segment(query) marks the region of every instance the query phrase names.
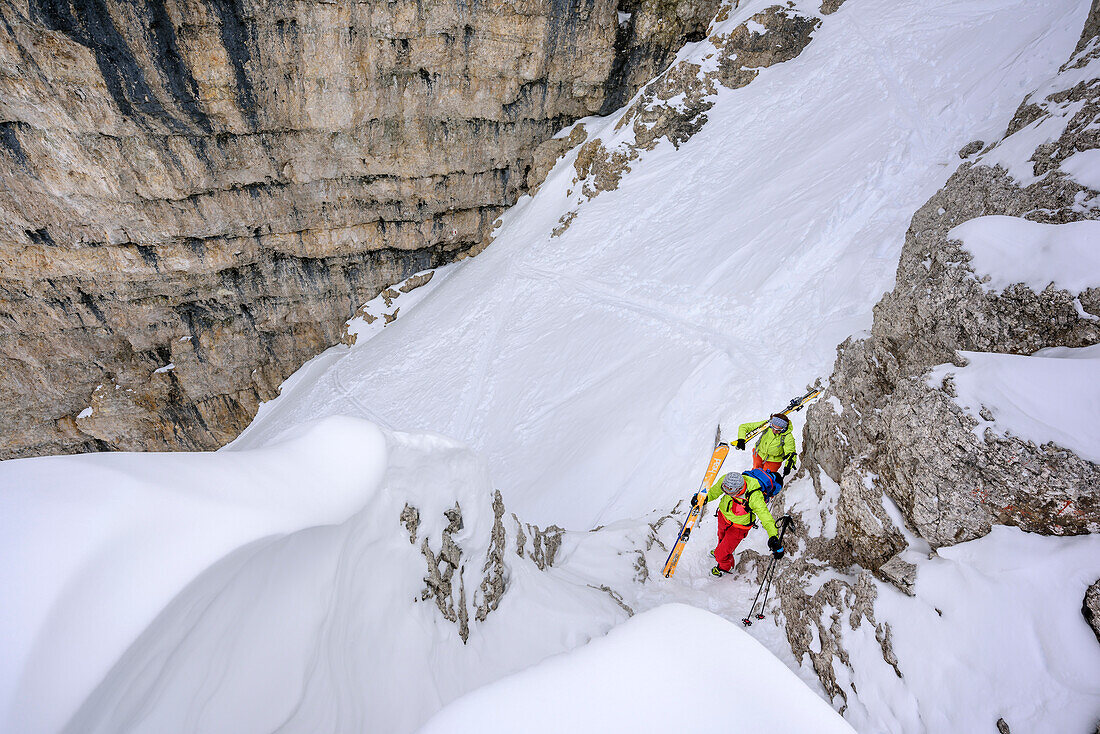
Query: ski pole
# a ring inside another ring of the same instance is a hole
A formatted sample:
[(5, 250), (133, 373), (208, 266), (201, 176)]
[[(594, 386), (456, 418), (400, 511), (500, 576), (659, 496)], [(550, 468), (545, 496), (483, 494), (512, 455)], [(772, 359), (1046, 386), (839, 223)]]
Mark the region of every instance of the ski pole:
[(769, 579), (772, 573), (776, 560), (773, 556), (766, 570), (764, 578), (762, 579), (755, 598), (748, 614), (742, 621), (745, 626), (751, 626), (752, 624), (751, 618), (755, 609), (765, 582)]
[[(761, 591), (764, 591), (764, 600), (761, 605), (760, 612), (755, 615), (758, 620), (764, 619), (763, 611), (766, 607), (766, 603), (772, 580), (774, 576), (774, 569), (778, 558), (773, 555), (771, 561), (759, 588), (749, 613), (742, 621), (746, 626), (752, 626), (751, 618), (756, 607), (756, 602), (759, 598)], [(786, 531), (789, 526), (793, 525), (793, 520), (788, 516), (783, 516), (780, 521), (782, 526), (778, 537), (781, 547)]]
[[(770, 588), (774, 574), (768, 577), (764, 592), (764, 598), (759, 611), (756, 615), (756, 619), (762, 620), (766, 617), (763, 613), (766, 608), (767, 599), (770, 591)], [(773, 558), (773, 563), (779, 559)]]
[[(759, 621), (765, 618), (763, 612), (766, 608), (766, 604), (771, 584), (771, 578), (769, 577), (767, 586), (765, 588), (764, 598), (759, 612), (756, 617)], [(783, 538), (787, 529), (793, 522), (789, 516), (785, 516), (780, 520), (783, 526), (779, 536), (780, 545), (782, 546)], [(776, 560), (773, 556), (773, 560)]]

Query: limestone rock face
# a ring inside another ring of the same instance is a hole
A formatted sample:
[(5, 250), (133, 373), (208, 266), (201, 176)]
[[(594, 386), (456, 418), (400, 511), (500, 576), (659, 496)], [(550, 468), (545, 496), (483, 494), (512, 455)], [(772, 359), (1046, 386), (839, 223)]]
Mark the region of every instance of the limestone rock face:
[[(877, 572), (908, 545), (904, 535), (910, 530), (934, 548), (980, 537), (996, 524), (1015, 525), (1031, 532), (1060, 535), (1100, 532), (1100, 466), (1050, 442), (1040, 446), (1009, 434), (974, 433), (981, 422), (956, 403), (952, 377), (930, 380), (930, 368), (942, 364), (965, 364), (959, 350), (1029, 355), (1044, 347), (1080, 347), (1100, 343), (1100, 297), (1096, 286), (1076, 293), (1050, 286), (1038, 293), (1019, 283), (1000, 291), (985, 288), (962, 244), (947, 235), (953, 227), (977, 217), (998, 214), (1053, 224), (1100, 218), (1100, 196), (1058, 168), (1072, 154), (1100, 146), (1100, 132), (1091, 123), (1100, 112), (1100, 87), (1085, 80), (1100, 70), (1100, 48), (1094, 43), (1098, 3), (1094, 3), (1086, 34), (1074, 55), (1038, 99), (1026, 98), (1003, 138), (980, 152), (967, 145), (967, 159), (945, 185), (913, 217), (898, 267), (896, 288), (878, 303), (870, 336), (842, 343), (825, 398), (809, 409), (805, 439), (807, 463), (812, 472), (822, 471), (840, 486), (837, 536), (849, 559)], [(1023, 153), (1027, 160), (1012, 160), (1000, 147), (1014, 133), (1026, 140), (1031, 125), (1061, 125), (1059, 139)], [(906, 570), (900, 562), (882, 576), (907, 591)], [(895, 504), (907, 528), (898, 527), (888, 507)]]
[(300, 362), (340, 340), (342, 325), (360, 305), (389, 285), (482, 248), (498, 215), (524, 192), (536, 148), (576, 118), (621, 106), (686, 41), (702, 37), (719, 0), (555, 3), (541, 0), (468, 4), (281, 0), (12, 0), (0, 6), (0, 344), (0, 458), (85, 450), (213, 448), (233, 438)]

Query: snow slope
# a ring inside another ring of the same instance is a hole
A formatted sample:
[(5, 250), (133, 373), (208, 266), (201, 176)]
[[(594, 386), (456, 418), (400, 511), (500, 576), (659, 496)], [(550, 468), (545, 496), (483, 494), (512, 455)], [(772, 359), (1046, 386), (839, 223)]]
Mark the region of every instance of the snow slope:
[[(481, 684), (579, 644), (621, 622), (627, 614), (585, 576), (538, 571), (530, 561), (508, 553), (509, 595), (466, 645), (433, 604), (420, 600), (426, 574), (424, 558), (397, 520), (406, 502), (421, 510), (418, 533), (438, 555), (445, 511), (461, 503), (465, 527), (455, 538), (478, 569), (488, 546), (493, 517), (486, 465), (468, 449), (440, 436), (389, 433), (358, 419), (329, 418), (276, 445), (249, 451), (208, 454), (110, 454), (23, 460), (0, 463), (0, 533), (4, 546), (0, 585), (21, 592), (4, 595), (0, 610), (0, 731), (23, 734), (46, 732), (223, 732), (411, 731), (446, 702)], [(477, 603), (477, 590), (471, 583), (469, 604)]]
[[(911, 213), (940, 187), (958, 163), (957, 150), (972, 139), (999, 136), (1023, 95), (1051, 75), (1072, 51), (1088, 8), (1082, 0), (939, 2), (849, 0), (819, 28), (801, 56), (768, 69), (742, 90), (720, 90), (706, 126), (677, 150), (666, 142), (634, 163), (619, 188), (586, 203), (564, 235), (550, 237), (563, 212), (577, 208), (572, 153), (559, 163), (535, 197), (522, 199), (505, 217), (494, 242), (482, 255), (458, 265), (419, 305), (366, 344), (330, 357), (325, 370), (279, 397), (278, 417), (257, 419), (233, 446), (260, 446), (297, 422), (329, 414), (356, 414), (404, 430), (432, 430), (460, 439), (485, 455), (509, 506), (530, 522), (584, 528), (639, 514), (678, 498), (719, 420), (728, 426), (769, 414), (830, 369), (838, 342), (871, 324), (871, 307), (890, 286)], [(711, 32), (727, 32), (770, 3), (750, 0)], [(591, 135), (612, 138), (619, 114), (584, 121)], [(713, 45), (700, 41), (679, 54), (704, 63)], [(801, 12), (816, 13), (815, 3), (801, 3)]]
[(671, 604), (641, 614), (577, 651), (546, 660), (538, 665), (473, 692), (449, 705), (420, 730), (421, 734), (448, 734), (522, 731), (531, 734), (668, 731), (746, 733), (766, 731), (775, 734), (852, 732), (852, 728), (745, 631), (716, 616), (687, 605)]
[[(413, 731), (445, 704), (470, 691), (605, 633), (629, 615), (679, 600), (737, 621), (750, 602), (762, 537), (747, 539), (738, 576), (714, 583), (704, 541), (690, 544), (675, 580), (657, 578), (673, 528), (666, 511), (697, 487), (717, 420), (730, 429), (781, 407), (809, 381), (829, 371), (837, 342), (870, 324), (872, 306), (890, 285), (909, 217), (957, 166), (955, 151), (972, 139), (998, 136), (1021, 98), (1069, 55), (1088, 9), (1084, 0), (846, 0), (797, 59), (766, 69), (744, 89), (719, 91), (707, 125), (677, 150), (666, 142), (641, 157), (615, 190), (583, 203), (572, 188), (574, 151), (560, 163), (537, 194), (511, 209), (485, 253), (440, 272), (399, 319), (307, 363), (230, 449), (214, 455), (108, 455), (27, 460), (0, 464), (0, 585), (11, 590), (0, 601), (0, 730), (17, 732), (172, 731)], [(446, 511), (460, 501), (466, 521), (461, 537), (474, 573), (488, 541), (494, 487), (523, 521), (572, 527), (548, 571), (506, 552), (509, 590), (498, 610), (473, 625), (468, 645), (432, 604), (419, 601), (425, 561), (397, 520), (407, 501), (421, 508), (422, 535), (437, 544)], [(864, 731), (953, 731), (952, 706), (970, 706), (984, 716), (1018, 692), (1008, 650), (985, 659), (973, 676), (989, 682), (946, 697), (937, 669), (918, 662), (931, 655), (952, 659), (954, 642), (917, 603), (891, 597), (898, 619), (917, 620), (894, 634), (915, 661), (902, 685), (890, 669), (858, 683), (861, 696), (845, 713)], [(1043, 552), (1033, 577), (1073, 580), (1055, 588), (1059, 600), (1072, 598), (1097, 555), (1094, 544)], [(996, 535), (984, 540), (995, 550), (927, 582), (943, 597), (959, 591), (999, 553), (1036, 550)], [(1029, 693), (1056, 699), (1093, 660), (1076, 656), (1066, 669), (1041, 645), (1027, 660), (1055, 671)], [(782, 632), (768, 621), (753, 626), (751, 634), (817, 692), (812, 671), (793, 658)], [(803, 481), (785, 490), (789, 504), (820, 515), (819, 532), (830, 533), (829, 500)], [(666, 637), (643, 622), (564, 666), (570, 676), (589, 670), (586, 655), (614, 661), (622, 636)], [(748, 0), (712, 31), (727, 32), (770, 3)], [(1026, 639), (1037, 606), (1007, 623), (1008, 639)], [(1095, 698), (1087, 685), (1062, 721), (1077, 725)], [(584, 121), (591, 134), (614, 138), (614, 116)], [(679, 55), (705, 63), (714, 47), (704, 40)], [(1004, 603), (1013, 576), (1004, 572), (990, 588)], [(563, 213), (580, 213), (561, 237), (551, 236)], [(1022, 715), (1026, 700), (1004, 705)]]

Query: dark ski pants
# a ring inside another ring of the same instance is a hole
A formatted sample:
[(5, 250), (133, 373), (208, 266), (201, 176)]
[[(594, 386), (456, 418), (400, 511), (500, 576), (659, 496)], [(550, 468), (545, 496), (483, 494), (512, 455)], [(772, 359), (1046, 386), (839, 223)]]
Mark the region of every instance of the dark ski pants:
[(718, 567), (724, 571), (731, 571), (734, 564), (734, 552), (737, 546), (746, 536), (751, 528), (751, 525), (742, 525), (731, 523), (720, 511), (717, 515), (718, 525), (718, 542), (714, 554)]

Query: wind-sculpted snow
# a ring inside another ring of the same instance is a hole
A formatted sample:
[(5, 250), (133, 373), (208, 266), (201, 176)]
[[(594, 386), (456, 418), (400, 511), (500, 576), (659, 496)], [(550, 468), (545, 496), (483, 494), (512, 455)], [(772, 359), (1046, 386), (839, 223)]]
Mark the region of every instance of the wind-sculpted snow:
[(421, 734), (509, 734), (520, 731), (530, 734), (603, 734), (607, 732), (725, 732), (729, 734), (782, 733), (849, 734), (855, 731), (748, 633), (720, 617), (683, 604), (669, 604), (638, 615), (600, 639), (569, 654), (556, 657), (476, 691), (446, 707), (421, 730)]
[[(488, 681), (603, 632), (627, 615), (609, 595), (582, 577), (545, 571), (504, 535), (484, 462), (462, 445), (439, 436), (386, 433), (359, 419), (329, 418), (265, 449), (211, 454), (120, 454), (24, 460), (0, 464), (0, 583), (8, 590), (0, 605), (0, 730), (27, 734), (64, 731), (76, 734), (135, 732), (409, 732), (447, 701)], [(438, 562), (433, 583), (425, 554), (462, 558), (446, 576), (447, 601), (464, 607), (446, 618), (435, 598), (441, 584)], [(401, 521), (406, 505), (417, 507), (416, 544)], [(460, 615), (475, 632), (467, 646), (457, 622)], [(512, 594), (501, 607), (498, 594), (504, 586)]]
[(117, 661), (120, 652), (133, 644), (182, 590), (215, 566), (222, 581), (247, 558), (307, 529), (343, 524), (374, 496), (386, 467), (385, 442), (379, 430), (360, 421), (333, 418), (297, 431), (296, 437), (273, 446), (239, 454), (109, 454), (20, 460), (0, 463), (0, 558), (0, 587), (7, 590), (0, 603), (0, 648), (0, 730), (28, 733), (58, 730)]

